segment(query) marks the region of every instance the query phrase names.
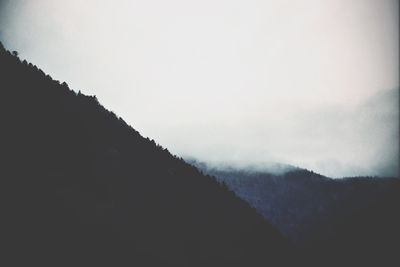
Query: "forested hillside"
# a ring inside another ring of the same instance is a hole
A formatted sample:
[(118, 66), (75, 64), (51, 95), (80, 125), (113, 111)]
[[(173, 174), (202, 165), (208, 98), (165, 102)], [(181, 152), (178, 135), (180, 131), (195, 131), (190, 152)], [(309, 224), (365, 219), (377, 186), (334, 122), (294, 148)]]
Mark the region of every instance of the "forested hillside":
[(206, 173), (215, 177), (261, 213), (264, 217), (269, 219), (287, 237), (291, 240), (318, 265), (345, 266), (395, 266), (400, 263), (398, 251), (400, 247), (400, 178), (360, 177), (337, 179), (332, 179), (307, 170), (288, 166), (286, 172), (276, 173), (270, 171), (251, 168), (215, 167), (205, 163), (191, 160), (190, 162)]
[(0, 46), (1, 156), (1, 222), (2, 266), (226, 266), (276, 266), (285, 265), (295, 260), (289, 244), (276, 229), (244, 201), (212, 178), (201, 174), (198, 170), (172, 155), (154, 141), (143, 137), (123, 120), (100, 105), (95, 96), (87, 96), (70, 89), (67, 84), (55, 80), (35, 66), (20, 59)]

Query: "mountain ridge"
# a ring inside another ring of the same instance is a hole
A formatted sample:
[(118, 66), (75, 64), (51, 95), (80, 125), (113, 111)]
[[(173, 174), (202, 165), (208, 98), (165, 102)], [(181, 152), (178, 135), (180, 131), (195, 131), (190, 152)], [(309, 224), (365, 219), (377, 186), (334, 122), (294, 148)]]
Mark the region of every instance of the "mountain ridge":
[(19, 266), (28, 263), (55, 266), (123, 266), (135, 264), (142, 266), (263, 266), (268, 263), (277, 266), (287, 266), (293, 259), (294, 251), (289, 242), (267, 221), (245, 202), (210, 177), (204, 175), (148, 138), (144, 138), (124, 121), (100, 105), (95, 96), (87, 96), (70, 90), (67, 84), (56, 81), (35, 66), (20, 59), (0, 45), (0, 73), (2, 118), (1, 145), (2, 172), (1, 189), (3, 198), (2, 243), (7, 247), (3, 261), (9, 260), (12, 266)]
[[(348, 266), (396, 266), (400, 261), (396, 251), (400, 237), (400, 178), (357, 177), (338, 179), (334, 179), (303, 169), (291, 169), (284, 173), (278, 174), (272, 172), (248, 169), (207, 167), (207, 163), (192, 161), (188, 161), (201, 169), (205, 173), (213, 176), (247, 202), (272, 223), (301, 250), (311, 258), (317, 266), (326, 265), (331, 266), (343, 265)], [(330, 265), (325, 260), (331, 259)]]

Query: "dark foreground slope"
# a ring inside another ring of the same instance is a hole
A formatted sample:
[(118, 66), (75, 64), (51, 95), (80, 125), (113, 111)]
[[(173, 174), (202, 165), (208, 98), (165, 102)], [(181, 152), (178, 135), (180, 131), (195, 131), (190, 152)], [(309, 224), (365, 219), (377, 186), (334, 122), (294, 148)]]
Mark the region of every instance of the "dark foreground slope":
[(278, 175), (269, 172), (251, 169), (219, 168), (211, 167), (207, 164), (191, 161), (206, 173), (214, 176), (242, 198), (247, 201), (276, 226), (289, 238), (310, 255), (317, 265), (330, 266), (400, 266), (400, 178), (371, 178), (365, 177), (338, 179), (331, 179), (307, 170), (296, 168)]
[(144, 138), (121, 119), (102, 107), (95, 98), (71, 91), (66, 84), (60, 84), (34, 66), (23, 62), (0, 47), (1, 151), (1, 211), (0, 236), (2, 266), (222, 266), (274, 266), (285, 265), (293, 256), (285, 239), (250, 206), (218, 183), (213, 178), (200, 174), (196, 169), (177, 158), (151, 140)]

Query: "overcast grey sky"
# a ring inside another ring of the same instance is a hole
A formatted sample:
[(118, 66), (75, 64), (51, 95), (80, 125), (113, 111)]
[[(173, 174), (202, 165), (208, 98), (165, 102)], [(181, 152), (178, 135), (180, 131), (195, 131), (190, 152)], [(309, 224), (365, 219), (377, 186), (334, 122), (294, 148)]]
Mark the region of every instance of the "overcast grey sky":
[(305, 167), (333, 177), (360, 175), (398, 175), (398, 111), (399, 65), (398, 0), (201, 0), (148, 0), (144, 1), (122, 0), (105, 1), (99, 0), (0, 0), (0, 39), (8, 49), (19, 51), (21, 56), (37, 65), (54, 78), (68, 83), (72, 89), (96, 96), (105, 107), (115, 112), (145, 136), (152, 138), (176, 155), (195, 157), (205, 161), (230, 162), (243, 165), (273, 161)]

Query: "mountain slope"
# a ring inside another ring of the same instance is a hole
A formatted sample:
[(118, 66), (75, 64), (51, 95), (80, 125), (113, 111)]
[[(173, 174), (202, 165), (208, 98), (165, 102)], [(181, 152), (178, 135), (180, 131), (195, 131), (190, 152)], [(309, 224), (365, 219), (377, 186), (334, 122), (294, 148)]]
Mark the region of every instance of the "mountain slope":
[(203, 175), (182, 160), (175, 157), (151, 140), (144, 138), (120, 118), (103, 108), (95, 98), (71, 91), (65, 83), (60, 84), (35, 66), (19, 59), (0, 46), (1, 156), (1, 190), (2, 202), (1, 243), (6, 249), (0, 261), (9, 261), (6, 266), (36, 265), (63, 266), (245, 266), (287, 265), (293, 259), (292, 250), (287, 242), (273, 226), (267, 222), (252, 208), (210, 177)]
[(263, 170), (216, 167), (191, 160), (190, 162), (209, 175), (213, 175), (271, 221), (285, 235), (311, 255), (311, 259), (318, 265), (347, 266), (393, 266), (400, 263), (400, 257), (396, 256), (400, 246), (400, 179), (394, 178), (370, 178), (366, 177), (335, 179), (331, 179), (307, 170), (296, 168), (289, 168), (287, 172), (276, 174)]

